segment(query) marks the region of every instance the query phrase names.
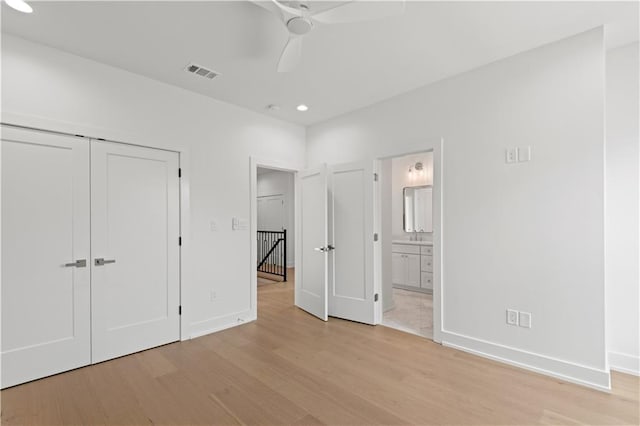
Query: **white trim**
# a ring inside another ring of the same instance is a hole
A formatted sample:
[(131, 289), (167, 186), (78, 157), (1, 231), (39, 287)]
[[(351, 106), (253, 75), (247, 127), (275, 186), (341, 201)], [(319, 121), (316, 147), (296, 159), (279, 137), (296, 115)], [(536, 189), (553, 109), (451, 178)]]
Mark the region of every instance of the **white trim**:
[(609, 364), (610, 370), (633, 375), (640, 376), (640, 357), (632, 355), (610, 351), (608, 354)]
[(23, 115), (2, 110), (1, 122), (5, 125), (23, 127), (38, 131), (53, 133), (61, 133), (73, 135), (81, 135), (87, 137), (87, 144), (90, 139), (98, 140), (102, 139), (106, 141), (177, 152), (179, 156), (179, 166), (182, 170), (180, 182), (180, 231), (182, 238), (182, 244), (180, 252), (180, 303), (182, 307), (182, 314), (180, 320), (180, 340), (187, 340), (189, 335), (189, 325), (188, 316), (190, 311), (188, 303), (187, 289), (192, 281), (189, 273), (190, 249), (189, 239), (190, 231), (190, 172), (189, 168), (190, 162), (189, 148), (178, 144), (169, 146), (163, 145), (158, 145), (156, 140), (142, 135), (136, 136), (119, 132), (115, 130), (48, 119), (44, 117)]
[(442, 345), (507, 364), (595, 389), (600, 391), (611, 392), (610, 371), (595, 368), (511, 347), (442, 330)]
[[(274, 159), (264, 159), (250, 156), (250, 226), (249, 239), (250, 237), (250, 262), (249, 266), (250, 274), (250, 314), (253, 319), (257, 319), (257, 251), (256, 242), (257, 220), (257, 171), (258, 167), (263, 167), (276, 170), (295, 173), (303, 169), (302, 165)], [(299, 245), (294, 242), (294, 264), (297, 268), (298, 259), (300, 258)], [(297, 216), (297, 209), (295, 209), (296, 215), (294, 218), (294, 223), (296, 238), (296, 242), (298, 235), (298, 227), (299, 219)], [(297, 195), (296, 181), (294, 178), (294, 186), (293, 193)], [(298, 201), (298, 197), (294, 195), (294, 208)], [(287, 267), (290, 267), (288, 262)]]
[(252, 313), (250, 309), (249, 311), (245, 311), (208, 319), (191, 323), (190, 326), (191, 332), (188, 338), (191, 339), (220, 331), (240, 325), (255, 321), (257, 318)]

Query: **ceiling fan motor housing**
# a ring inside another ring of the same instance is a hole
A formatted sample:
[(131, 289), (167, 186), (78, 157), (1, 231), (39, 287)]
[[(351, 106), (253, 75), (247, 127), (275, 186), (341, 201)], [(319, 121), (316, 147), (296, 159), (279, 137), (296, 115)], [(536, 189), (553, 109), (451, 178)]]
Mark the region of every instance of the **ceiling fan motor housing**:
[(286, 22), (287, 27), (290, 33), (297, 35), (304, 35), (310, 32), (313, 28), (313, 24), (311, 20), (304, 17), (295, 17)]

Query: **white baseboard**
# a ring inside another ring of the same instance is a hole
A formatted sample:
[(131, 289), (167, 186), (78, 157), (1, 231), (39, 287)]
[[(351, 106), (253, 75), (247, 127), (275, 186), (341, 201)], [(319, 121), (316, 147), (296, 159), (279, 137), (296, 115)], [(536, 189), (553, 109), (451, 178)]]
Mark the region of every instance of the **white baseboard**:
[(294, 268), (295, 266), (295, 261), (288, 261), (287, 264), (287, 268)]
[(621, 353), (613, 352), (609, 352), (609, 363), (610, 369), (616, 371), (637, 376), (640, 376), (640, 357)]
[(610, 392), (610, 371), (602, 370), (530, 352), (454, 333), (443, 330), (441, 336), (443, 345), (518, 367), (602, 391)]
[(190, 324), (190, 329), (189, 338), (195, 338), (227, 329), (254, 321), (257, 319), (251, 311), (244, 311), (223, 316), (195, 322)]

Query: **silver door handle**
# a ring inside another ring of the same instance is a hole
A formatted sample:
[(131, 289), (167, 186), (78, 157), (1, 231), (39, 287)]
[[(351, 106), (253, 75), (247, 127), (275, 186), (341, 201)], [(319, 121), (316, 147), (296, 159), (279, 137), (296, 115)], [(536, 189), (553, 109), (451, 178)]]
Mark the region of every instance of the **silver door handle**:
[(335, 247), (331, 245), (326, 246), (328, 247), (322, 247), (314, 248), (315, 251), (323, 252), (327, 252), (335, 250)]
[(78, 260), (74, 261), (76, 262), (68, 263), (64, 264), (64, 267), (76, 267), (80, 268), (82, 267), (86, 267), (87, 264), (86, 259), (82, 259)]
[(115, 259), (107, 260), (106, 260), (103, 258), (96, 258), (95, 261), (95, 265), (98, 266), (102, 266), (102, 265), (115, 263), (116, 261)]

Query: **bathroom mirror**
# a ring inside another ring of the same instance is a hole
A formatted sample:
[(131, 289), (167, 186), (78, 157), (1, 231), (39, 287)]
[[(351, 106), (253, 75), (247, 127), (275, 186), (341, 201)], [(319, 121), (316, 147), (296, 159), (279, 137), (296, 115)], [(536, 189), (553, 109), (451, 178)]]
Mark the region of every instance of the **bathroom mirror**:
[(406, 187), (403, 190), (404, 210), (403, 219), (404, 232), (432, 232), (432, 185), (424, 185), (426, 186)]

